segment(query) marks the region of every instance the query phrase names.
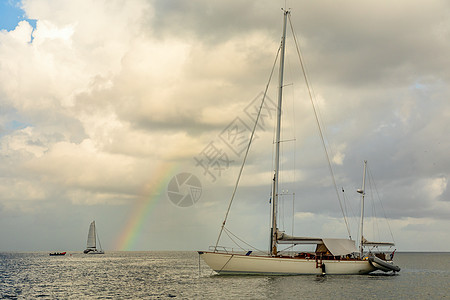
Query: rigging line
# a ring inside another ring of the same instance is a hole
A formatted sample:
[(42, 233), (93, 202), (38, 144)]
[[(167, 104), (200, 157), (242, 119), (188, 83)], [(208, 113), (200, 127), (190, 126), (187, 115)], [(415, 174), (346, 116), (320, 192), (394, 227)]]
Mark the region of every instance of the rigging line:
[[(379, 240), (380, 239), (379, 230), (377, 232), (378, 225), (375, 207), (373, 196), (372, 188), (371, 187), (370, 180), (368, 179), (367, 178), (368, 182), (369, 192), (365, 194), (369, 196), (368, 197), (364, 199), (366, 199), (370, 200), (370, 203), (371, 207), (370, 207), (372, 214), (371, 222), (372, 228), (372, 232), (373, 237), (374, 241), (375, 239)], [(368, 219), (367, 216), (366, 219)]]
[[(230, 232), (225, 229), (224, 231), (225, 233), (233, 243), (243, 251), (245, 251), (245, 249), (233, 239), (230, 235), (231, 232)], [(232, 251), (233, 253), (233, 248)]]
[[(280, 140), (280, 144), (283, 143), (288, 142), (292, 142), (297, 140), (294, 138), (293, 139), (285, 140)], [(274, 144), (276, 143), (274, 142), (273, 142)]]
[(342, 193), (344, 206), (345, 214), (348, 216), (349, 215), (348, 212), (346, 199), (343, 187), (342, 189)]
[(372, 221), (372, 225), (374, 237), (375, 237), (375, 233), (377, 238), (377, 239), (381, 239), (380, 231), (378, 222), (378, 218), (376, 210), (374, 197), (373, 192), (373, 186), (372, 188), (373, 183), (371, 180), (370, 175), (368, 179), (370, 191), (370, 197), (372, 208), (372, 216), (373, 214)]
[(291, 29), (296, 47), (297, 52), (300, 62), (303, 74), (313, 109), (317, 125), (318, 125), (319, 132), (322, 143), (328, 163), (329, 171), (330, 171), (336, 194), (339, 201), (340, 208), (343, 215), (345, 224), (348, 232), (349, 238), (351, 239), (350, 229), (347, 221), (339, 194), (333, 170), (331, 164), (328, 152), (326, 147), (324, 138), (314, 102), (311, 89), (303, 61), (297, 40), (294, 31), (290, 16), (288, 16)]
[[(271, 166), (271, 170), (274, 170), (275, 168), (275, 159), (274, 159), (276, 143), (275, 141), (276, 131), (276, 118), (274, 118), (272, 126), (273, 130), (272, 135), (272, 151), (271, 156), (272, 154), (271, 161), (272, 165)], [(272, 185), (270, 185), (270, 204), (272, 200)], [(271, 173), (271, 180), (273, 179), (273, 175)], [(269, 215), (271, 215), (270, 213)]]
[[(265, 251), (263, 251), (249, 244), (240, 238), (232, 232), (227, 228), (225, 227), (224, 229), (228, 236), (229, 236), (231, 240), (231, 238), (228, 234), (230, 234), (243, 243), (249, 247), (260, 252), (265, 253)], [(242, 250), (246, 250), (241, 247), (235, 242), (235, 244), (239, 246)]]
[(296, 245), (297, 244), (292, 244), (292, 245), (286, 248), (279, 251), (279, 252), (283, 252), (295, 247)]
[(395, 243), (395, 241), (390, 225), (388, 218), (387, 218), (385, 210), (383, 204), (379, 195), (377, 187), (375, 182), (373, 179), (373, 176), (371, 172), (370, 168), (368, 168), (368, 173), (370, 178), (372, 178), (371, 180), (372, 180), (374, 186), (375, 192), (377, 196), (378, 200), (380, 203), (383, 213), (385, 219), (387, 223), (391, 237), (394, 243)]
[[(296, 180), (296, 175), (297, 169), (296, 158), (297, 154), (296, 147), (297, 146), (296, 139), (296, 128), (295, 101), (295, 90), (293, 87), (292, 92), (292, 107), (293, 137), (294, 142), (293, 151), (293, 169), (292, 167), (293, 173), (293, 181), (295, 184)], [(292, 201), (292, 226), (291, 230), (292, 236), (294, 236), (294, 232), (295, 212), (295, 191), (294, 189), (292, 196), (293, 196)]]
[[(295, 207), (294, 205), (295, 199), (295, 192), (293, 192), (292, 197), (292, 222), (291, 235), (294, 236), (294, 225), (295, 209), (294, 211)], [(295, 174), (295, 169), (294, 172)]]
[[(349, 215), (348, 210), (347, 206), (348, 208), (347, 202), (348, 202), (345, 195), (344, 189), (342, 186), (342, 197), (344, 205), (345, 213), (348, 217)], [(352, 219), (350, 217), (349, 223), (350, 223)], [(353, 224), (349, 224), (350, 227)]]
[[(344, 190), (344, 188), (342, 188), (342, 192), (344, 201), (344, 203), (348, 203), (349, 204), (345, 206), (346, 210), (347, 217), (348, 216), (350, 216), (350, 222), (352, 222), (352, 220), (356, 219), (357, 216), (356, 215), (353, 209), (353, 205), (351, 205), (351, 201), (349, 201), (349, 197), (348, 199)], [(350, 214), (347, 210), (348, 207), (350, 210)], [(354, 225), (354, 221), (353, 223), (349, 225), (351, 226)], [(358, 227), (358, 231), (359, 229), (359, 224), (355, 227)]]
[(216, 271), (219, 273), (223, 270), (233, 257), (235, 255), (233, 254), (232, 253), (230, 257), (227, 261), (222, 267), (219, 271)]
[(214, 252), (216, 252), (219, 241), (225, 225), (227, 220), (230, 209), (236, 193), (237, 189), (243, 170), (249, 151), (256, 129), (261, 113), (263, 106), (267, 93), (268, 88), (271, 81), (272, 77), (278, 58), (278, 56), (281, 50), (281, 44), (278, 49), (272, 69), (264, 92), (260, 107), (258, 111), (251, 135), (246, 150), (242, 163), (236, 182), (232, 195), (230, 200), (220, 232), (214, 248)]
[(285, 225), (285, 218), (284, 214), (285, 206), (284, 190), (282, 190), (281, 193), (278, 193), (278, 214), (278, 219), (280, 219), (282, 224), (282, 229), (286, 228)]

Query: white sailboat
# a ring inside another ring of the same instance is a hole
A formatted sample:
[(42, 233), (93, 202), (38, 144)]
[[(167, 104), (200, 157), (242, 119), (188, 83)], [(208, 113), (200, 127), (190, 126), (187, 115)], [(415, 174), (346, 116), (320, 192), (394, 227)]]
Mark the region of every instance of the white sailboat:
[[(224, 229), (231, 203), (228, 208), (216, 245), (210, 248), (210, 251), (198, 251), (199, 255), (209, 266), (213, 270), (219, 274), (257, 274), (280, 275), (315, 274), (367, 274), (378, 269), (385, 271), (399, 271), (399, 268), (388, 268), (393, 266), (392, 262), (387, 260), (385, 255), (374, 256), (372, 252), (364, 254), (363, 247), (368, 245), (364, 239), (361, 225), (361, 235), (360, 251), (356, 250), (355, 241), (351, 239), (345, 239), (310, 237), (297, 237), (288, 235), (278, 229), (277, 222), (277, 210), (279, 191), (278, 187), (280, 156), (280, 140), (281, 108), (283, 92), (283, 81), (285, 46), (286, 28), (287, 20), (290, 15), (290, 10), (284, 10), (283, 30), (280, 48), (280, 66), (278, 92), (278, 106), (274, 166), (274, 173), (272, 189), (271, 224), (269, 253), (255, 256), (252, 251), (244, 252), (234, 252), (218, 246), (221, 235)], [(287, 254), (278, 250), (278, 246), (283, 244), (298, 245), (315, 245), (315, 252), (293, 253)], [(232, 198), (232, 200), (236, 191), (237, 183)], [(364, 196), (364, 183), (362, 192)], [(253, 140), (251, 136), (249, 144)], [(361, 224), (364, 220), (361, 216)], [(375, 256), (376, 259), (368, 259)], [(238, 181), (242, 172), (242, 167)], [(361, 211), (363, 212), (363, 203)]]
[[(88, 235), (87, 242), (87, 246), (85, 250), (84, 251), (85, 254), (104, 254), (104, 252), (102, 249), (98, 235), (96, 231), (96, 228), (95, 221), (92, 221), (90, 225)], [(97, 241), (98, 240), (99, 247), (97, 250)]]

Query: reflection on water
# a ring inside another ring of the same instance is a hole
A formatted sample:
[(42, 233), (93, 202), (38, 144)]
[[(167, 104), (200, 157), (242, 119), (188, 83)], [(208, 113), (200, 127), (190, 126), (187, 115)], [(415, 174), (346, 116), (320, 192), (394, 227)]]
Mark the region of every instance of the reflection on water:
[(440, 298), (448, 297), (447, 285), (450, 280), (450, 253), (431, 254), (427, 253), (396, 253), (396, 262), (403, 269), (399, 274), (374, 273), (370, 275), (338, 275), (270, 276), (216, 276), (202, 261), (199, 268), (198, 255), (194, 252), (108, 252), (104, 255), (85, 255), (81, 253), (69, 253), (65, 256), (50, 256), (46, 253), (0, 253), (0, 298), (13, 299), (34, 298), (51, 299), (58, 298), (65, 299), (96, 298), (125, 299), (135, 298), (148, 299), (178, 298), (185, 299), (222, 299), (239, 298), (262, 299), (272, 298), (291, 299), (352, 299), (375, 298), (401, 299)]

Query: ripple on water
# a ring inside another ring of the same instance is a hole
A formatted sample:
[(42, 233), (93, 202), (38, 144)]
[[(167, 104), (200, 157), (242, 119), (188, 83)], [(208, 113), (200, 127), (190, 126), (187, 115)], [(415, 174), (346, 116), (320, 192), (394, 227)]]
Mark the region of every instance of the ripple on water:
[(167, 299), (171, 298), (186, 299), (228, 299), (239, 298), (262, 299), (272, 298), (295, 299), (316, 299), (320, 298), (341, 299), (352, 299), (375, 298), (392, 299), (443, 298), (448, 297), (447, 285), (450, 280), (450, 254), (437, 254), (431, 255), (404, 253), (396, 254), (397, 262), (403, 269), (398, 275), (375, 274), (367, 276), (223, 276), (213, 275), (210, 269), (202, 262), (199, 269), (197, 253), (191, 252), (108, 252), (100, 256), (77, 253), (61, 257), (51, 257), (46, 253), (0, 253), (0, 298), (11, 299), (81, 299), (85, 298), (96, 299)]

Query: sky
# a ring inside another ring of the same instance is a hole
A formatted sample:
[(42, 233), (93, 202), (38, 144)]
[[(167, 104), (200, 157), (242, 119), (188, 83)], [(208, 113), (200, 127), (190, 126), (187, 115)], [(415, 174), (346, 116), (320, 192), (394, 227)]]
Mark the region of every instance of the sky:
[[(391, 238), (390, 229), (398, 251), (447, 251), (450, 247), (450, 188), (448, 184), (450, 165), (450, 100), (450, 2), (437, 0), (381, 2), (377, 1), (205, 1), (167, 1), (161, 0), (99, 1), (1, 0), (0, 5), (0, 251), (83, 251), (90, 222), (95, 219), (102, 247), (106, 250), (204, 250), (215, 243), (235, 184), (255, 115), (271, 72), (281, 37), (283, 7), (291, 8), (291, 22), (300, 45), (324, 131), (343, 208), (348, 215), (352, 238), (357, 239), (360, 203), (356, 189), (361, 188), (364, 160), (368, 161), (365, 237), (369, 240)], [(302, 236), (348, 237), (332, 182), (293, 42), (287, 42), (282, 135), (280, 229)], [(273, 130), (278, 68), (275, 68), (260, 121), (226, 225), (233, 233), (261, 250), (268, 248), (270, 195), (273, 172)], [(232, 242), (223, 237), (220, 244), (233, 247)], [(372, 212), (387, 219), (376, 223)]]

